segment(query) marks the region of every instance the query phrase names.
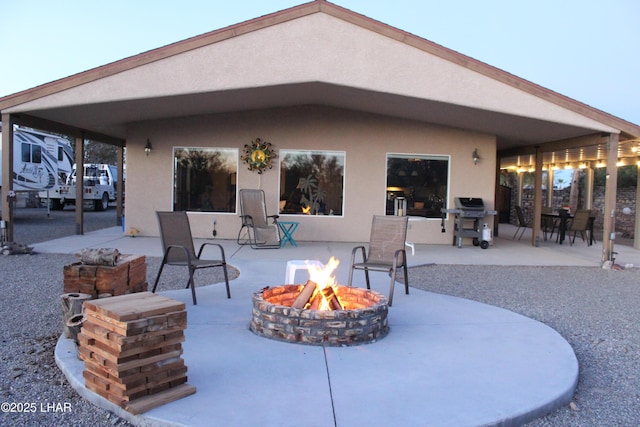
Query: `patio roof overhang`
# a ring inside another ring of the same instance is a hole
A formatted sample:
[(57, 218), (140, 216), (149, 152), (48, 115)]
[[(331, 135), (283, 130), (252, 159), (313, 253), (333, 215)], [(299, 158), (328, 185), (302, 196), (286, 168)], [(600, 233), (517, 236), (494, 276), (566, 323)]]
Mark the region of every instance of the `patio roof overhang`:
[(308, 105), (319, 105), (388, 116), (495, 135), (497, 140), (497, 149), (514, 159), (511, 165), (523, 160), (516, 157), (531, 154), (535, 146), (601, 133), (601, 130), (472, 107), (450, 103), (316, 81), (310, 82), (176, 95), (100, 102), (95, 103), (32, 109), (17, 107), (5, 109), (19, 121), (21, 116), (32, 118), (27, 123), (37, 123), (37, 119), (51, 127), (56, 124), (90, 132), (96, 140), (111, 142), (125, 139), (128, 123), (201, 115)]

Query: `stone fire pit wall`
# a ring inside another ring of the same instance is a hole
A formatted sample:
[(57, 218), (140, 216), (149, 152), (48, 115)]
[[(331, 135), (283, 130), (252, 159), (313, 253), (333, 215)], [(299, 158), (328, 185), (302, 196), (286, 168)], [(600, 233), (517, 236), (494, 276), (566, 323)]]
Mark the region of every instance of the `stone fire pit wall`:
[(339, 285), (337, 293), (344, 305), (350, 309), (331, 311), (325, 311), (293, 308), (289, 307), (299, 293), (300, 289), (299, 285), (285, 285), (254, 292), (253, 297), (253, 315), (250, 328), (254, 333), (268, 338), (295, 343), (315, 345), (343, 346), (364, 344), (374, 342), (386, 336), (388, 329), (388, 305), (387, 298), (381, 294), (370, 290)]

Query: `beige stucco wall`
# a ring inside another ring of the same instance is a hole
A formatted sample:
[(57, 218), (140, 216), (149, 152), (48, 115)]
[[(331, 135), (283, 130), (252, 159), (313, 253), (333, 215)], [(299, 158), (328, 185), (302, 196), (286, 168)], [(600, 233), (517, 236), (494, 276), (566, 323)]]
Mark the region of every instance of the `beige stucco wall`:
[[(144, 235), (159, 235), (154, 211), (172, 209), (172, 149), (177, 146), (236, 148), (242, 153), (242, 147), (257, 137), (271, 142), (277, 151), (284, 149), (336, 150), (345, 152), (345, 203), (343, 216), (281, 216), (301, 223), (295, 237), (301, 241), (347, 241), (358, 242), (368, 240), (372, 214), (384, 214), (386, 191), (386, 153), (450, 155), (449, 205), (458, 196), (482, 197), (489, 208), (494, 207), (494, 194), (496, 146), (493, 136), (385, 117), (315, 106), (204, 116), (133, 124), (128, 128), (127, 161), (126, 227), (138, 227)], [(279, 164), (276, 160), (274, 168), (259, 175), (239, 163), (237, 188), (262, 188), (266, 193), (268, 213), (276, 215), (279, 201)], [(235, 239), (240, 226), (239, 214), (190, 213), (194, 237), (210, 237), (213, 217), (217, 220), (218, 239)], [(449, 221), (446, 234), (441, 233), (440, 219), (411, 221), (408, 240), (418, 243), (434, 243), (451, 244), (453, 227)], [(153, 143), (152, 155), (146, 156), (143, 148), (148, 137)], [(477, 166), (473, 164), (471, 152), (477, 148), (482, 159)]]
[(323, 13), (317, 13), (229, 38), (112, 75), (8, 109), (11, 113), (35, 109), (180, 95), (318, 81), (379, 92), (432, 100), (585, 127), (605, 132), (614, 132), (614, 129), (587, 117), (506, 84), (402, 42)]

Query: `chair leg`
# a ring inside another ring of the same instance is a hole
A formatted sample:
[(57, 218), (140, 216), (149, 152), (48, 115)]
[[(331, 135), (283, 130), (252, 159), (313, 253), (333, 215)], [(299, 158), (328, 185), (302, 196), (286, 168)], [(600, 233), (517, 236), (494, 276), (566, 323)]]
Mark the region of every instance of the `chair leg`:
[(348, 286), (351, 287), (352, 287), (353, 272), (354, 270), (353, 265), (350, 269), (349, 273)]
[(405, 287), (405, 294), (408, 295), (409, 293), (408, 273), (408, 271), (406, 261), (404, 265), (403, 264), (403, 268)]
[(365, 268), (364, 270), (366, 282), (367, 289), (371, 289), (370, 285), (369, 274), (368, 268)]
[(394, 293), (396, 270), (392, 268), (391, 273), (390, 291), (389, 294), (388, 303), (389, 307), (391, 307)]
[(191, 290), (193, 302), (194, 305), (197, 305), (196, 295), (195, 288), (194, 275), (195, 269), (190, 267), (189, 270), (189, 281), (187, 287), (191, 286)]
[(228, 299), (230, 299), (231, 298), (229, 282), (228, 277), (227, 266), (226, 263), (223, 267), (224, 275), (225, 279), (226, 289)]
[(159, 270), (152, 289), (152, 293), (155, 293), (161, 274), (165, 265), (165, 257), (164, 256)]

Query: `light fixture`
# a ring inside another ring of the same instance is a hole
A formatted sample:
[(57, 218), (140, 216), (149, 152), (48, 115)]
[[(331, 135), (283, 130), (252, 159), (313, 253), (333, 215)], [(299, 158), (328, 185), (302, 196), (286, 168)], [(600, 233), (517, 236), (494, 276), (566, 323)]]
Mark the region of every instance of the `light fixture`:
[(147, 142), (144, 148), (145, 152), (147, 156), (151, 153), (152, 149), (152, 147), (151, 143), (149, 139), (147, 139)]
[(472, 156), (472, 158), (475, 165), (479, 162), (480, 158), (477, 148), (473, 151)]

